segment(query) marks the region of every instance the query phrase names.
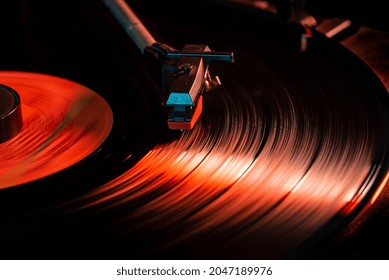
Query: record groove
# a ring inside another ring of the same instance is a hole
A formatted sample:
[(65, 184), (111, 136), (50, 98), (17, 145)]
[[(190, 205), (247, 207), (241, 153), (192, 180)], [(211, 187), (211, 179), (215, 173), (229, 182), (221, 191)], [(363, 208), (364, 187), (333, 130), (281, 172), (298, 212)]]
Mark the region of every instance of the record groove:
[[(24, 248), (38, 248), (43, 256), (71, 255), (80, 258), (129, 258), (244, 259), (304, 257), (345, 226), (372, 203), (388, 178), (388, 93), (368, 67), (342, 47), (314, 32), (305, 53), (300, 53), (291, 27), (286, 23), (252, 10), (216, 1), (200, 1), (202, 5), (195, 5), (185, 14), (175, 14), (168, 5), (188, 5), (174, 1), (157, 3), (154, 10), (144, 9), (149, 2), (133, 4), (149, 27), (166, 43), (179, 47), (180, 43), (205, 42), (214, 50), (234, 50), (235, 64), (210, 65), (210, 71), (220, 76), (222, 87), (204, 96), (203, 115), (193, 130), (183, 132), (167, 140), (160, 116), (146, 101), (152, 100), (154, 81), (138, 78), (148, 67), (130, 43), (121, 48), (116, 45), (125, 37), (115, 25), (100, 29), (106, 44), (101, 48), (109, 53), (109, 59), (102, 57), (99, 61), (114, 67), (101, 67), (93, 79), (86, 74), (85, 81), (95, 81), (98, 92), (107, 97), (115, 118), (106, 145), (86, 157), (88, 164), (97, 158), (100, 163), (69, 170), (69, 191), (61, 185), (64, 193), (81, 188), (77, 196), (66, 196), (47, 207), (36, 206), (0, 216), (7, 226), (0, 236), (11, 239), (10, 244), (23, 249), (24, 256), (37, 256)], [(101, 13), (100, 6), (95, 6), (96, 18), (85, 26), (77, 23), (69, 27), (77, 30), (82, 25), (87, 31), (97, 22), (110, 23), (109, 13)], [(200, 15), (202, 21), (186, 21), (187, 17)], [(86, 51), (81, 58), (97, 61)], [(238, 24), (242, 32), (228, 34)], [(22, 195), (26, 189), (22, 187), (18, 193)], [(230, 21), (232, 15), (240, 21)], [(54, 175), (49, 182), (57, 182)]]

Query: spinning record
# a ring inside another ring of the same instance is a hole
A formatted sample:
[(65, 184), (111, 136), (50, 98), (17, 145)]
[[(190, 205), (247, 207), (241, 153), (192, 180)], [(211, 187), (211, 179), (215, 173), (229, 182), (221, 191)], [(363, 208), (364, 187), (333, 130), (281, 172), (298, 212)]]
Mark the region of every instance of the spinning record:
[[(110, 133), (112, 118), (106, 104), (93, 93), (69, 81), (60, 82), (80, 90), (63, 91), (39, 86), (40, 90), (55, 96), (51, 102), (60, 102), (61, 114), (52, 118), (57, 121), (41, 121), (49, 126), (48, 135), (52, 135), (65, 115), (79, 112), (68, 129), (72, 139), (64, 135), (58, 146), (74, 145), (74, 150), (59, 156), (47, 149), (47, 156), (66, 164), (72, 164), (92, 151), (110, 134), (107, 156), (99, 162), (99, 169), (82, 165), (83, 175), (69, 173), (68, 191), (82, 187), (82, 192), (48, 207), (33, 206), (34, 212), (20, 211), (1, 216), (9, 226), (0, 236), (11, 241), (21, 255), (29, 257), (112, 258), (160, 259), (173, 258), (199, 259), (298, 258), (311, 254), (371, 205), (387, 181), (389, 158), (388, 93), (379, 80), (363, 62), (336, 43), (314, 32), (308, 40), (305, 52), (299, 50), (300, 30), (272, 15), (225, 2), (211, 1), (166, 1), (155, 3), (152, 10), (147, 7), (151, 1), (139, 1), (132, 6), (159, 41), (178, 47), (186, 43), (207, 43), (212, 49), (234, 51), (236, 61), (232, 64), (211, 64), (209, 70), (220, 76), (222, 87), (203, 96), (203, 114), (193, 129), (172, 135), (162, 123), (164, 115), (156, 112), (148, 117), (141, 113), (159, 106), (151, 96), (160, 93), (152, 86), (155, 81), (145, 74), (149, 66), (102, 5), (81, 5), (77, 11), (79, 15), (66, 28), (90, 34), (91, 30), (105, 39), (95, 52), (102, 58), (97, 62), (90, 53), (84, 52), (85, 60), (107, 64), (92, 79), (87, 75), (94, 65), (86, 66), (84, 82), (93, 85), (108, 101), (115, 117)], [(28, 151), (18, 153), (20, 157), (32, 154), (48, 140), (39, 139), (34, 132), (22, 131), (10, 144), (21, 145), (20, 139), (23, 135), (39, 142)], [(88, 110), (72, 109), (72, 104), (85, 96), (91, 96), (93, 103)], [(18, 91), (37, 92), (33, 84), (8, 80)], [(151, 102), (135, 110), (136, 105), (124, 101), (145, 99)], [(17, 79), (22, 74), (2, 73), (2, 79)], [(45, 119), (46, 104), (36, 115)], [(86, 183), (91, 175), (105, 178)], [(41, 75), (23, 74), (32, 79), (42, 79)], [(111, 49), (109, 61), (101, 55)], [(2, 256), (12, 255), (12, 250), (6, 248)], [(120, 93), (105, 84), (123, 89)], [(90, 44), (88, 37), (78, 44)], [(58, 78), (43, 77), (50, 83)], [(87, 159), (92, 163), (98, 152)], [(23, 196), (24, 187), (16, 194)], [(132, 58), (123, 62), (122, 56)], [(144, 79), (135, 79), (141, 74)]]
[(94, 151), (106, 138), (112, 127), (112, 113), (109, 106), (98, 94), (83, 86), (71, 81), (47, 75), (23, 72), (4, 72), (0, 73), (0, 82), (15, 90), (20, 95), (23, 119), (23, 127), (17, 136), (5, 143), (0, 144), (0, 188), (6, 188), (38, 179), (52, 174), (76, 163)]

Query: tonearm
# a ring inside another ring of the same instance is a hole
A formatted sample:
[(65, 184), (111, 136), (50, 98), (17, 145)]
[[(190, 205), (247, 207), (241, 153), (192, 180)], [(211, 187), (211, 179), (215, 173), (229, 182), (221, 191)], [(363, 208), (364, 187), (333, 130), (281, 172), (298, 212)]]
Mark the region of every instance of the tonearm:
[(162, 63), (162, 89), (167, 96), (163, 103), (167, 110), (168, 120), (167, 119), (169, 129), (183, 129), (187, 130), (192, 129), (199, 118), (202, 111), (203, 101), (202, 96), (204, 92), (211, 90), (221, 85), (220, 80), (218, 76), (211, 76), (208, 69), (211, 61), (221, 61), (234, 62), (234, 57), (232, 52), (214, 52), (206, 45), (185, 45), (182, 50), (177, 50), (163, 43), (157, 42), (134, 12), (124, 0), (102, 0), (113, 15), (142, 53), (146, 54), (150, 54)]

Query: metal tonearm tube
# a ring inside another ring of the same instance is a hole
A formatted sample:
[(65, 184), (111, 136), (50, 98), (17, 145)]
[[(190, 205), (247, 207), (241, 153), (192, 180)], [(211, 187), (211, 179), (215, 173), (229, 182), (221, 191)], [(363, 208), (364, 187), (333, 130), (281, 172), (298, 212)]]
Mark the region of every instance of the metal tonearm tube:
[(168, 127), (171, 129), (192, 129), (200, 116), (202, 111), (202, 94), (221, 85), (218, 76), (211, 76), (208, 70), (209, 63), (213, 61), (221, 61), (234, 62), (234, 56), (232, 52), (214, 52), (206, 45), (185, 45), (182, 50), (177, 50), (165, 44), (156, 41), (134, 12), (124, 0), (102, 0), (113, 15), (142, 53), (148, 53), (162, 62), (162, 89), (166, 93), (167, 97), (164, 104), (168, 112)]

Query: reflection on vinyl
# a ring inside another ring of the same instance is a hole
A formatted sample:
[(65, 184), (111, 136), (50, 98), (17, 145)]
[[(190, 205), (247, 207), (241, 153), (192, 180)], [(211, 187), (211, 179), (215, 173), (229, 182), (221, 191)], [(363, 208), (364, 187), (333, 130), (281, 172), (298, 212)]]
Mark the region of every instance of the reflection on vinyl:
[(76, 83), (63, 79), (47, 75), (21, 72), (0, 72), (0, 81), (15, 90), (20, 96), (22, 106), (23, 128), (16, 137), (0, 145), (0, 188), (6, 188), (38, 179), (59, 171), (79, 161), (94, 151), (105, 139), (110, 131), (112, 124), (112, 113), (107, 103), (98, 95), (92, 91)]
[[(235, 63), (210, 64), (210, 70), (220, 76), (222, 87), (203, 95), (203, 113), (193, 129), (171, 133), (164, 122), (164, 115), (156, 99), (155, 80), (145, 74), (149, 66), (140, 52), (131, 44), (103, 5), (81, 6), (70, 1), (64, 7), (76, 11), (73, 20), (64, 25), (64, 15), (43, 15), (56, 23), (56, 29), (73, 31), (51, 39), (44, 55), (40, 55), (39, 42), (33, 55), (40, 67), (56, 76), (21, 72), (0, 72), (0, 80), (20, 93), (23, 106), (24, 127), (16, 137), (0, 145), (2, 204), (9, 212), (0, 214), (0, 223), (7, 225), (0, 238), (10, 240), (2, 253), (4, 257), (55, 258), (169, 259), (174, 258), (199, 259), (297, 258), (306, 257), (347, 225), (373, 203), (388, 180), (388, 92), (371, 70), (353, 54), (314, 31), (303, 54), (296, 47), (295, 30), (286, 23), (260, 12), (219, 1), (200, 1), (184, 14), (177, 14), (167, 6), (175, 4), (179, 10), (184, 4), (174, 1), (156, 5), (154, 10), (146, 9), (148, 1), (134, 4), (134, 8), (158, 38), (171, 45), (205, 41), (214, 49), (235, 51)], [(35, 8), (32, 17), (42, 33), (51, 27), (40, 24), (39, 4), (30, 4)], [(184, 19), (202, 13), (201, 21), (196, 23)], [(238, 24), (242, 31), (226, 36), (223, 31), (236, 29)], [(67, 66), (79, 63), (81, 67), (55, 68), (55, 62)], [(77, 37), (79, 47), (70, 48), (72, 36)], [(62, 50), (60, 58), (56, 58), (58, 49)]]

